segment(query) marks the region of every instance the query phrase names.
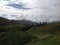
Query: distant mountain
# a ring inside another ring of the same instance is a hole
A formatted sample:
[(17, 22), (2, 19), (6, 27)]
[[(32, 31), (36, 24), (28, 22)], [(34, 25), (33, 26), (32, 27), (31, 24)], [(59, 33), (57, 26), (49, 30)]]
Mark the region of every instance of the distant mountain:
[(23, 20), (25, 19), (21, 20), (11, 20), (13, 21), (17, 23), (17, 24), (21, 24), (30, 25), (36, 25), (38, 23), (34, 22), (33, 22), (29, 20)]
[(5, 18), (1, 17), (0, 18), (0, 26), (10, 25), (19, 24), (30, 25), (40, 25), (38, 26), (43, 25), (48, 23), (46, 22), (41, 23), (40, 21), (40, 23), (29, 21), (31, 20), (27, 20), (21, 19), (23, 20), (9, 20)]
[(0, 18), (0, 26), (12, 25), (16, 23), (13, 21), (11, 21), (5, 18), (1, 17)]

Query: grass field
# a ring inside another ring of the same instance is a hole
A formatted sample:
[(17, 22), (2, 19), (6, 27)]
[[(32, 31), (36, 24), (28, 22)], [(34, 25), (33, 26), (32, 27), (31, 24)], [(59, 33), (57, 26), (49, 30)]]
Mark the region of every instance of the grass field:
[(56, 23), (51, 23), (41, 26), (33, 26), (26, 31), (22, 31), (21, 29), (25, 27), (29, 27), (28, 26), (20, 24), (12, 25), (4, 26), (0, 26), (0, 45), (60, 45), (60, 23), (58, 22)]
[(30, 41), (32, 42), (25, 44), (28, 45), (60, 45), (60, 23), (52, 23), (42, 26), (37, 26), (33, 27), (27, 31), (27, 32), (36, 37), (37, 37), (37, 40), (33, 41)]

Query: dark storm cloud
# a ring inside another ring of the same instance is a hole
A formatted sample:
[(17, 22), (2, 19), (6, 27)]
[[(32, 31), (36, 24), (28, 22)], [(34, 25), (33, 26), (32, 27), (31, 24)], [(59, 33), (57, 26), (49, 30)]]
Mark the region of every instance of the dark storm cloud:
[(24, 4), (17, 4), (13, 3), (15, 4), (9, 4), (6, 6), (11, 6), (11, 7), (19, 9), (30, 10), (32, 8), (23, 7), (26, 5)]

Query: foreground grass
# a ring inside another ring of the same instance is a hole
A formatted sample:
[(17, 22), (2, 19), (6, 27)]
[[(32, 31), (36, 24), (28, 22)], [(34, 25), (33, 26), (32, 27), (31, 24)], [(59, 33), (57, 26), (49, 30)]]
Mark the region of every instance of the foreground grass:
[[(41, 26), (34, 26), (30, 28), (26, 31), (25, 32), (20, 30), (22, 29), (20, 28), (26, 27), (27, 27), (29, 26), (23, 25), (18, 24), (20, 25), (14, 25), (4, 26), (0, 26), (0, 45), (60, 45), (60, 23), (52, 23), (50, 24), (49, 24)], [(25, 29), (26, 28), (24, 28), (24, 29)]]
[(35, 39), (35, 37), (28, 33), (21, 30), (22, 28), (27, 27), (29, 26), (20, 24), (18, 25), (12, 25), (4, 26), (0, 26), (0, 45), (23, 45), (31, 41), (33, 40), (31, 39)]
[(31, 41), (34, 37), (31, 35), (27, 33), (19, 32), (21, 31), (17, 31), (15, 32), (8, 32), (0, 33), (0, 45), (23, 45)]
[(60, 45), (60, 23), (53, 23), (55, 24), (52, 23), (44, 26), (37, 26), (33, 27), (27, 31), (29, 33), (34, 36), (35, 36), (40, 40), (34, 41), (30, 41), (32, 42), (25, 44), (28, 45)]

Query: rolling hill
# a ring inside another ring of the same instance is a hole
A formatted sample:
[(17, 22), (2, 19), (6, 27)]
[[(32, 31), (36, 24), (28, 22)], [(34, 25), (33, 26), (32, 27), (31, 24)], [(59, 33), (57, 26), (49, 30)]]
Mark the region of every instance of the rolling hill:
[(60, 22), (55, 22), (57, 23), (52, 23), (42, 26), (35, 26), (28, 30), (27, 32), (36, 37), (37, 37), (37, 40), (33, 41), (32, 41), (29, 43), (25, 45), (60, 45)]
[[(56, 22), (45, 24), (43, 22), (43, 25), (37, 24), (39, 25), (32, 25), (28, 24), (26, 25), (21, 23), (17, 24), (16, 22), (10, 20), (0, 17), (0, 45), (60, 45), (60, 22)], [(23, 21), (22, 20), (22, 22), (23, 22)]]
[(0, 18), (0, 26), (10, 25), (14, 25), (16, 23), (13, 21), (11, 21), (5, 18), (1, 17)]

